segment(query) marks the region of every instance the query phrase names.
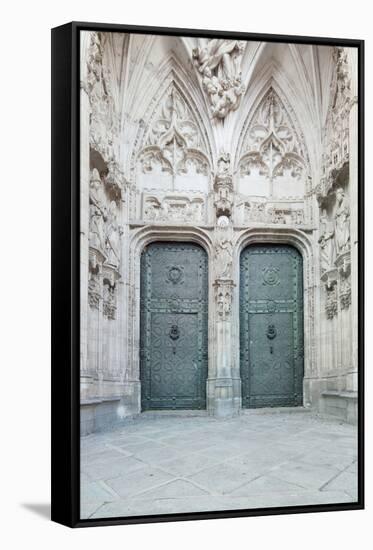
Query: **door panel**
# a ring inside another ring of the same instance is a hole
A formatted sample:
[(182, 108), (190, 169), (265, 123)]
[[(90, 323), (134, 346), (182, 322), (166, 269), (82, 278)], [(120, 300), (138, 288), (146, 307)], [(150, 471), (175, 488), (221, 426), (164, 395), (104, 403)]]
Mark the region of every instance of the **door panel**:
[(295, 406), (303, 404), (303, 308), (302, 259), (299, 253), (292, 247), (284, 245), (255, 245), (245, 249), (241, 255), (240, 268), (240, 360), (242, 387), (242, 403), (245, 408), (280, 406)]
[(200, 409), (206, 407), (207, 351), (207, 255), (200, 246), (190, 243), (153, 243), (143, 252), (141, 266), (141, 311), (140, 366), (142, 386), (142, 409)]

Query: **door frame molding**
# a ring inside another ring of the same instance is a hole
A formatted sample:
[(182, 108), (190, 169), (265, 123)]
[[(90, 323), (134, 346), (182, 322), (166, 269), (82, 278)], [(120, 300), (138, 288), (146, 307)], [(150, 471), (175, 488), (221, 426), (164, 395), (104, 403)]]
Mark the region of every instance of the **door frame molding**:
[(310, 406), (312, 379), (317, 378), (317, 367), (318, 361), (316, 345), (315, 310), (318, 297), (316, 290), (315, 266), (317, 265), (312, 242), (308, 236), (300, 230), (288, 228), (282, 228), (277, 226), (272, 228), (265, 227), (261, 228), (251, 228), (244, 231), (237, 237), (234, 249), (234, 276), (237, 283), (233, 297), (232, 312), (234, 334), (237, 345), (235, 349), (235, 362), (239, 376), (240, 368), (240, 322), (239, 318), (240, 302), (239, 290), (240, 286), (240, 259), (242, 251), (247, 247), (253, 244), (285, 244), (293, 246), (300, 252), (303, 262), (303, 305), (304, 309), (303, 320), (304, 342), (304, 368), (303, 391), (303, 406)]

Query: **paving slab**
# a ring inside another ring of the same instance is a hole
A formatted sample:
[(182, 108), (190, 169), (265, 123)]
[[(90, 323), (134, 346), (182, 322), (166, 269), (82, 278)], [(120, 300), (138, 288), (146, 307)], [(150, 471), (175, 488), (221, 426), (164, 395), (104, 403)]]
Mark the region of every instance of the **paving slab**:
[(357, 447), (356, 428), (336, 420), (324, 419), (305, 411), (268, 411), (254, 410), (231, 419), (221, 420), (202, 414), (194, 416), (190, 410), (187, 414), (143, 414), (115, 429), (83, 437), (81, 441), (81, 518), (89, 518), (199, 512), (331, 503), (357, 501)]

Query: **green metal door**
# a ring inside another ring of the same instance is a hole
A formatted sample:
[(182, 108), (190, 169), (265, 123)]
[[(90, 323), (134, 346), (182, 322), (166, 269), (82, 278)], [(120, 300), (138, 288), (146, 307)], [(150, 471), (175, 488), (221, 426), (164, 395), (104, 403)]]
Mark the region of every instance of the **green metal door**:
[(199, 246), (192, 243), (173, 243), (157, 242), (147, 246), (142, 255), (141, 264), (141, 326), (140, 349), (141, 397), (143, 410), (158, 409), (206, 409), (207, 347), (208, 284), (208, 274), (207, 253)]
[(242, 387), (242, 406), (246, 408), (302, 405), (303, 371), (303, 305), (302, 258), (297, 250), (288, 245), (254, 245), (246, 248), (241, 254), (240, 267), (240, 364)]

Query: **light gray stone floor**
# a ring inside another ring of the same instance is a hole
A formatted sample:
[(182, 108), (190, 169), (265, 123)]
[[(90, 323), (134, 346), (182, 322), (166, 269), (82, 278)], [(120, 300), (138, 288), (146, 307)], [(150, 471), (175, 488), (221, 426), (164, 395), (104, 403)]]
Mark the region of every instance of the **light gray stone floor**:
[(353, 502), (357, 500), (357, 431), (355, 427), (337, 421), (322, 419), (305, 410), (289, 411), (281, 410), (253, 410), (244, 412), (238, 417), (228, 420), (219, 420), (205, 415), (179, 414), (143, 414), (119, 429), (90, 435), (81, 439), (81, 518), (91, 518), (205, 511), (332, 503)]

